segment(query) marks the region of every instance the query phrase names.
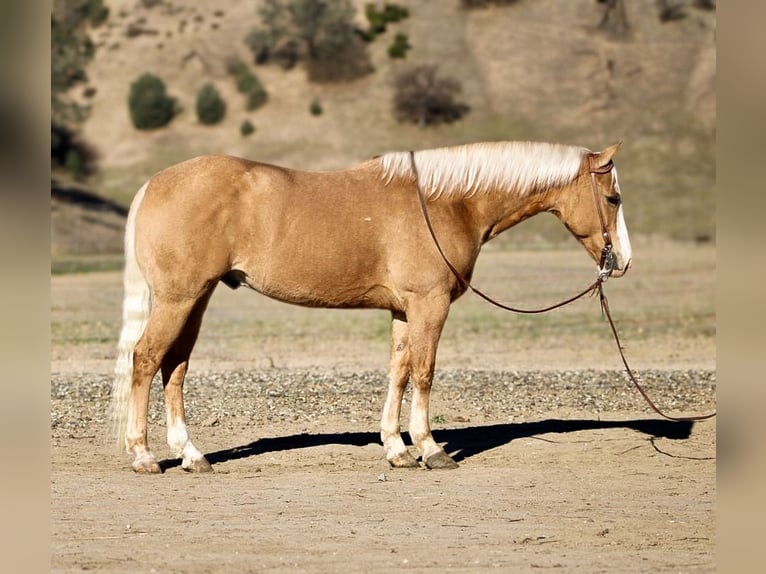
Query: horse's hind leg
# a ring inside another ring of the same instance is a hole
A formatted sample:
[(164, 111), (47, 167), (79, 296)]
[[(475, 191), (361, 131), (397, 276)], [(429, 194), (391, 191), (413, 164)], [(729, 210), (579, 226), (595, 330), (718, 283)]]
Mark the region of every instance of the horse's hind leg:
[(213, 469), (201, 452), (192, 444), (186, 427), (185, 412), (183, 397), (183, 385), (188, 366), (189, 357), (198, 335), (202, 318), (212, 291), (209, 294), (198, 300), (175, 343), (165, 356), (161, 364), (161, 368), (165, 397), (165, 402), (167, 418), (167, 442), (174, 455), (182, 459), (182, 469), (191, 472), (209, 472)]
[(127, 451), (135, 456), (132, 466), (136, 472), (147, 473), (160, 473), (161, 469), (149, 447), (147, 436), (147, 420), (150, 386), (152, 381), (175, 342), (183, 331), (189, 317), (195, 307), (196, 301), (192, 299), (168, 300), (156, 297), (152, 301), (152, 308), (143, 334), (134, 349), (132, 383), (129, 401), (125, 439)]
[(394, 314), (392, 320), (392, 330), (391, 353), (388, 393), (384, 407), (381, 422), (381, 436), (387, 460), (394, 467), (419, 467), (418, 462), (407, 449), (400, 434), (400, 415), (402, 398), (410, 376), (409, 359), (409, 343), (408, 339), (409, 327), (404, 317)]

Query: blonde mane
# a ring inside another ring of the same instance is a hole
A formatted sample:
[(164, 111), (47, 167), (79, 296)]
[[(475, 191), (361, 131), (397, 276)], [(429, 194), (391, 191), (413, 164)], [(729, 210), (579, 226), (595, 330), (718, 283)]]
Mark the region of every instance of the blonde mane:
[[(467, 197), (499, 189), (524, 194), (571, 182), (578, 175), (582, 161), (589, 152), (586, 148), (556, 144), (527, 142), (497, 142), (493, 143), (480, 143), (416, 151), (415, 160), (419, 177), (419, 184), (428, 198), (436, 198), (444, 196)], [(413, 180), (413, 171), (409, 152), (390, 152), (377, 157), (381, 163), (384, 181), (389, 184), (395, 177)]]

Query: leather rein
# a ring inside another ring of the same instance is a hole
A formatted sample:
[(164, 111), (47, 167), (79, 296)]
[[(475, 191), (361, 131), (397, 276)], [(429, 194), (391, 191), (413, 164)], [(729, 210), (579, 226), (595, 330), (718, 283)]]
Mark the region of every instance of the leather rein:
[(577, 294), (557, 303), (542, 308), (525, 309), (508, 306), (489, 296), (474, 286), (450, 261), (445, 254), (438, 240), (428, 213), (426, 202), (419, 180), (419, 176), (415, 160), (414, 151), (409, 152), (411, 166), (415, 179), (415, 185), (421, 211), (431, 237), (438, 252), (446, 265), (462, 286), (494, 306), (507, 311), (522, 314), (541, 314), (565, 306), (589, 294), (593, 295), (598, 293), (602, 313), (606, 316), (623, 364), (630, 380), (652, 410), (659, 415), (671, 421), (684, 422), (700, 421), (716, 416), (716, 412), (698, 416), (682, 417), (669, 416), (656, 406), (638, 382), (626, 359), (618, 333), (610, 312), (609, 305), (603, 286), (614, 270), (615, 262), (612, 239), (607, 227), (602, 205), (599, 195), (595, 176), (610, 173), (614, 166), (612, 161), (602, 167), (594, 166), (591, 157), (589, 172), (592, 192), (599, 218), (604, 245), (600, 256), (598, 276), (592, 284)]

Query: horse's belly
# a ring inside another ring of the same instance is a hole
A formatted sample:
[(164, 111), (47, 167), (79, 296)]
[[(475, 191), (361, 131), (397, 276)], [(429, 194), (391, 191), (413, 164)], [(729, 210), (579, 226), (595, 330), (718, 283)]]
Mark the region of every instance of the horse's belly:
[(258, 292), (277, 300), (293, 304), (310, 307), (341, 308), (366, 308), (399, 309), (399, 302), (380, 273), (366, 265), (352, 265), (325, 267), (313, 260), (302, 265), (276, 266), (262, 270), (254, 269), (245, 273), (244, 284)]

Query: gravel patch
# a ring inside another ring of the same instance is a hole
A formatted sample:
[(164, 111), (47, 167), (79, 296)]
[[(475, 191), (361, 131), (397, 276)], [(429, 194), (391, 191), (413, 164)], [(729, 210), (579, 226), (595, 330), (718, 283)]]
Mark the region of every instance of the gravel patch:
[[(200, 372), (188, 375), (185, 387), (187, 417), (190, 425), (213, 426), (217, 425), (248, 426), (282, 422), (310, 423), (338, 417), (353, 423), (369, 423), (371, 430), (376, 429), (386, 392), (387, 378), (385, 372), (371, 371), (352, 374), (322, 371), (269, 369), (238, 372)], [(639, 413), (655, 417), (622, 371), (525, 371), (451, 370), (436, 373), (432, 395), (431, 416), (436, 425), (451, 425), (475, 422), (528, 420), (549, 416), (553, 411), (585, 413), (597, 418), (600, 413)], [(53, 438), (70, 438), (103, 430), (107, 424), (111, 380), (102, 374), (86, 373), (53, 373), (51, 381), (51, 429)], [(636, 373), (640, 382), (659, 407), (672, 415), (704, 414), (715, 409), (716, 373), (708, 370), (647, 370)], [(150, 424), (164, 425), (164, 405), (161, 386), (157, 380), (152, 386), (149, 415)], [(408, 389), (402, 415), (407, 416), (410, 393)]]

